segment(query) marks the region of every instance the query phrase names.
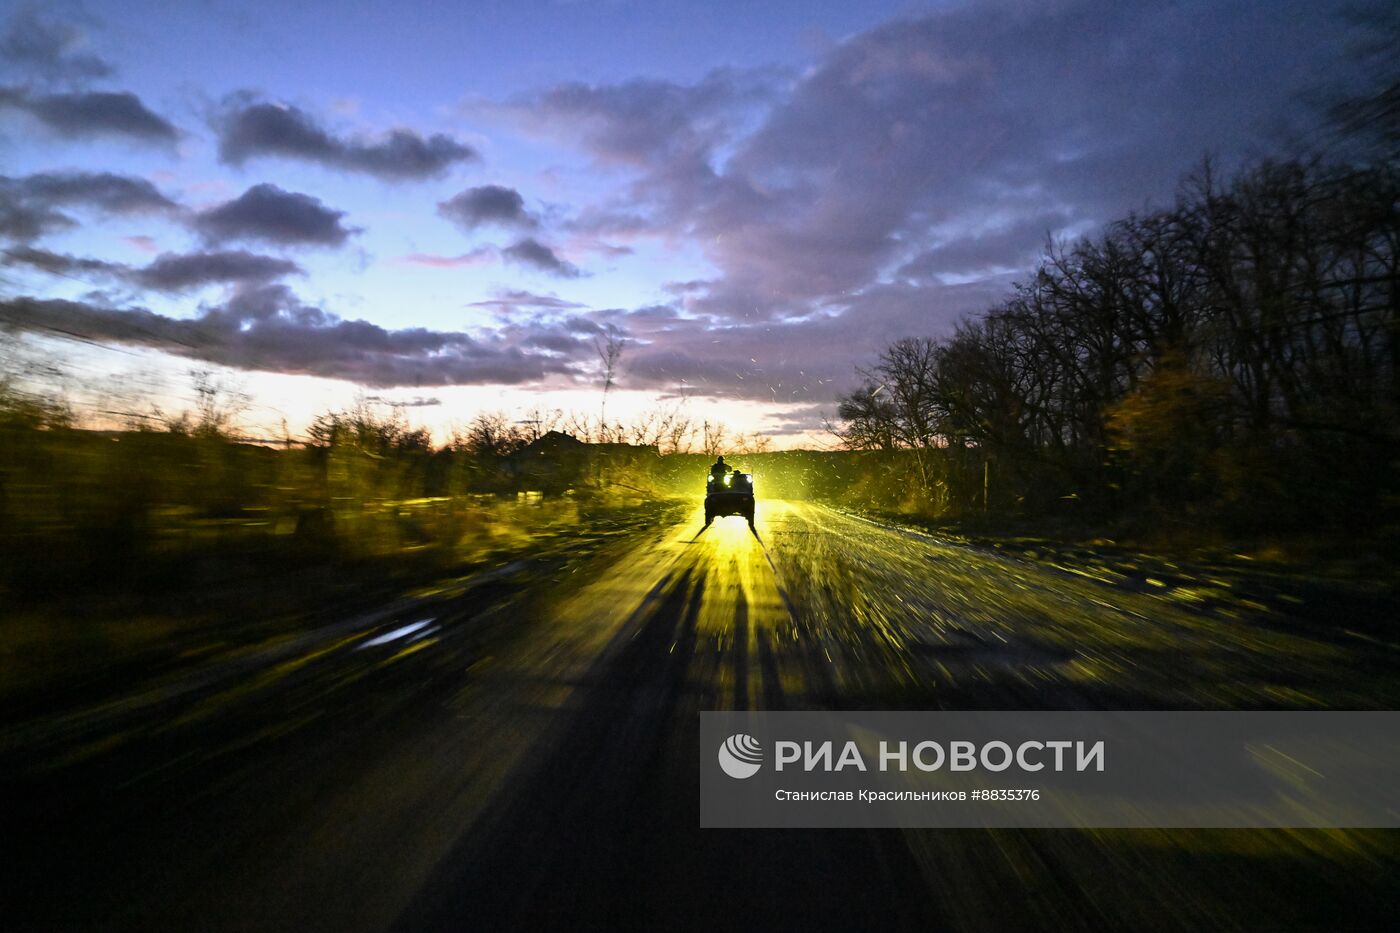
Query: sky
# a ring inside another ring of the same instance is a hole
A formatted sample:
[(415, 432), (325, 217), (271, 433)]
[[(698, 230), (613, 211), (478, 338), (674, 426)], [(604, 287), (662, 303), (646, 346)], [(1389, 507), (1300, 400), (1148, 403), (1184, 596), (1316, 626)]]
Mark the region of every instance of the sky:
[(1355, 28), (1344, 0), (947, 0), (935, 3), (534, 1), (530, 2), (61, 3), (12, 6), (0, 30), (0, 321), (67, 372), (70, 388), (92, 412), (120, 411), (144, 393), (175, 409), (190, 395), (188, 370), (211, 368), (251, 398), (251, 431), (301, 430), (315, 413), (363, 399), (401, 404), (441, 437), (482, 410), (599, 409), (602, 386), (596, 344), (611, 333), (625, 341), (610, 418), (670, 407), (774, 438), (777, 447), (830, 445), (822, 425), (884, 345), (903, 336), (938, 336), (1007, 295), (1049, 239), (1069, 241), (1129, 212), (1169, 202), (1180, 179), (1207, 155), (1227, 168), (1316, 140), (1316, 94), (1351, 82)]

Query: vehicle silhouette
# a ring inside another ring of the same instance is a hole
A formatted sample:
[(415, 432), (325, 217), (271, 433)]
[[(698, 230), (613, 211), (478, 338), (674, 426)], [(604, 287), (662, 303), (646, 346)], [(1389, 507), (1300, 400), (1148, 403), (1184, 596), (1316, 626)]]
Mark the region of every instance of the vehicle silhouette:
[(717, 516), (742, 515), (749, 525), (753, 526), (755, 511), (755, 500), (752, 474), (734, 471), (722, 474), (712, 473), (707, 477), (705, 505), (705, 523), (707, 527)]

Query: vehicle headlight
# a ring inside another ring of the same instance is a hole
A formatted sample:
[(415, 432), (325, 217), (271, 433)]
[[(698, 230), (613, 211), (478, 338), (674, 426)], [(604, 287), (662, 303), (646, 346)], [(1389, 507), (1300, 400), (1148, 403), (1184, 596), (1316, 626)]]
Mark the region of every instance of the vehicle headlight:
[(724, 478), (724, 483), (727, 487), (732, 484), (732, 474), (726, 474)]

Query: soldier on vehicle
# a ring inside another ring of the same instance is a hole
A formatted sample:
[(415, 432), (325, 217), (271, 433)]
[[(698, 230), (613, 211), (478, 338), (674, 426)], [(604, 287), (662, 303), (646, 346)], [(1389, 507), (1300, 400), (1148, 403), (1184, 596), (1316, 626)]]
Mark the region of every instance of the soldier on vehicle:
[(718, 456), (707, 477), (704, 515), (707, 528), (717, 516), (743, 516), (752, 528), (755, 514), (755, 498), (752, 476), (725, 463), (724, 456)]

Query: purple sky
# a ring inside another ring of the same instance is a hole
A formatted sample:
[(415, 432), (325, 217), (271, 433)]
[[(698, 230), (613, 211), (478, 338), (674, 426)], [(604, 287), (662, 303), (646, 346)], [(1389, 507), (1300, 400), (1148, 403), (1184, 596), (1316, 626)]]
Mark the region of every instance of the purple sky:
[(782, 445), (807, 442), (861, 365), (893, 338), (946, 332), (958, 318), (986, 307), (1029, 270), (1044, 239), (1092, 233), (1104, 220), (1169, 199), (1178, 179), (1209, 151), (1226, 166), (1315, 137), (1305, 94), (1349, 79), (1346, 3), (1206, 0), (974, 0), (955, 4), (581, 2), (450, 4), (47, 4), (19, 8), (0, 29), (0, 236), (5, 237), (4, 317), (30, 335), (78, 334), (121, 353), (67, 344), (64, 352), (90, 386), (138, 369), (175, 378), (193, 364), (232, 368), (267, 411), (287, 415), (295, 427), (320, 406), (345, 404), (357, 389), (422, 405), (419, 419), (441, 429), (481, 408), (592, 407), (598, 383), (593, 337), (612, 324), (628, 336), (615, 412), (622, 415), (683, 394), (698, 416), (721, 412), (735, 426), (777, 434)]

